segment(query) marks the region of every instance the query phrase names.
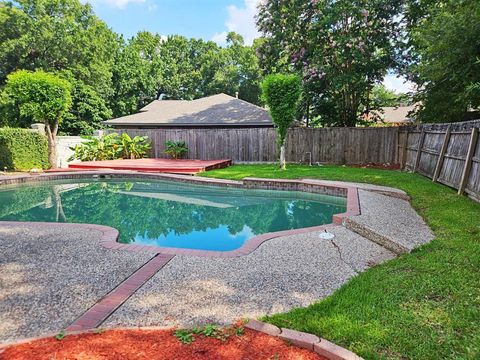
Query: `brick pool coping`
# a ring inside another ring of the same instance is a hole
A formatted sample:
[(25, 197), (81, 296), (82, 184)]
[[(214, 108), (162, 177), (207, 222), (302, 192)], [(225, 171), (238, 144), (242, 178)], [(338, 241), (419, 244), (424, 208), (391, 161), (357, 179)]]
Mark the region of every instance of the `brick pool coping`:
[[(255, 319), (248, 319), (245, 325), (246, 328), (272, 336), (283, 340), (290, 344), (312, 351), (325, 358), (331, 360), (363, 360), (362, 358), (349, 350), (335, 344), (325, 339), (312, 334), (286, 328), (278, 328), (277, 326), (259, 321)], [(29, 338), (0, 345), (0, 355), (7, 347), (16, 346), (54, 337), (59, 333), (51, 333), (37, 337)], [(150, 331), (176, 329), (171, 327), (149, 326), (151, 327), (128, 327), (106, 328), (104, 330), (133, 330)], [(77, 335), (95, 333), (95, 329), (85, 329), (81, 330), (71, 330), (65, 335)]]
[[(185, 255), (207, 257), (218, 257), (223, 258), (243, 256), (252, 252), (264, 242), (275, 238), (326, 230), (335, 225), (342, 225), (346, 217), (360, 215), (360, 207), (357, 187), (352, 186), (326, 183), (319, 180), (301, 179), (296, 180), (251, 178), (246, 178), (241, 181), (195, 177), (182, 175), (149, 173), (130, 171), (82, 171), (55, 173), (48, 173), (33, 175), (23, 175), (0, 178), (0, 185), (11, 185), (42, 181), (71, 179), (100, 178), (134, 178), (155, 180), (166, 180), (184, 182), (202, 185), (221, 186), (229, 188), (275, 190), (300, 191), (335, 196), (346, 197), (347, 201), (346, 212), (332, 215), (332, 224), (266, 233), (252, 237), (239, 248), (231, 251), (217, 251), (164, 247), (153, 245), (125, 244), (117, 242), (119, 234), (118, 230), (105, 225), (66, 223), (49, 223), (56, 225), (60, 224), (68, 226), (80, 226), (103, 232), (99, 244), (105, 248), (138, 252), (146, 251), (169, 255)], [(19, 224), (30, 226), (37, 223), (31, 222), (0, 221), (0, 226), (4, 224), (9, 225)]]

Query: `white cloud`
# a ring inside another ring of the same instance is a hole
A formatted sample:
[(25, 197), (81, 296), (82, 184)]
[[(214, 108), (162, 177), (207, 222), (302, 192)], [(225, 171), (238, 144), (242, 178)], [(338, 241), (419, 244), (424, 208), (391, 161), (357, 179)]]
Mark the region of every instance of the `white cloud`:
[(211, 40), (215, 42), (220, 45), (224, 45), (226, 44), (226, 40), (227, 32), (225, 31), (217, 33), (215, 33), (211, 38)]
[(93, 5), (100, 4), (106, 4), (110, 6), (115, 7), (122, 9), (123, 9), (130, 3), (143, 3), (146, 1), (144, 0), (88, 0), (89, 3)]
[[(227, 8), (227, 19), (225, 23), (227, 30), (236, 32), (243, 36), (246, 44), (251, 45), (254, 39), (260, 35), (256, 28), (255, 17), (258, 11), (257, 7), (261, 0), (244, 0), (244, 7), (238, 7), (235, 5), (229, 5)], [(220, 44), (224, 44), (227, 31), (217, 33), (210, 39)]]
[(406, 80), (404, 77), (395, 75), (396, 74), (387, 74), (384, 79), (383, 83), (387, 89), (393, 90), (394, 91), (398, 93), (405, 93), (410, 92), (415, 90), (415, 84), (411, 82)]

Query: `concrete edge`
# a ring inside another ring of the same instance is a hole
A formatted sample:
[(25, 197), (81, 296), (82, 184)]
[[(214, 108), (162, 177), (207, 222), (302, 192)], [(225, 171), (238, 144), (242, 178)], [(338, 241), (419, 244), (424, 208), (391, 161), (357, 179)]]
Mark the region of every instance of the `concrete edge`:
[(343, 226), (348, 229), (373, 242), (398, 255), (411, 252), (415, 247), (408, 248), (393, 239), (379, 233), (373, 230), (367, 226), (359, 223), (352, 218), (348, 217), (343, 219)]
[(254, 330), (273, 336), (277, 337), (296, 346), (312, 351), (330, 360), (363, 360), (362, 358), (349, 350), (335, 344), (327, 340), (312, 334), (307, 333), (285, 328), (278, 328), (277, 326), (254, 319), (250, 319), (244, 327)]
[[(246, 328), (272, 336), (276, 337), (296, 346), (312, 351), (330, 360), (362, 360), (364, 359), (352, 352), (329, 341), (312, 334), (307, 333), (285, 328), (281, 329), (274, 325), (253, 319), (249, 319), (245, 326)], [(0, 354), (9, 347), (13, 346), (17, 346), (54, 337), (60, 333), (51, 333), (38, 337), (29, 338), (3, 344), (0, 345)], [(116, 330), (139, 330), (144, 331), (169, 330), (174, 330), (174, 327), (149, 326), (151, 327), (119, 327), (100, 329), (105, 331)], [(76, 335), (102, 333), (97, 328), (77, 331), (69, 331), (65, 332), (65, 336), (74, 336)]]

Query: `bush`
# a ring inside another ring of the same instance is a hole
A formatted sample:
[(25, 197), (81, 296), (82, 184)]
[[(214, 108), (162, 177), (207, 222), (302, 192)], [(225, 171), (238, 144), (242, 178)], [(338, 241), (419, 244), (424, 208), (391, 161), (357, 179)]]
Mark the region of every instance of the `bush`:
[(9, 128), (2, 128), (0, 131), (0, 170), (4, 170), (5, 166), (8, 170), (15, 170), (19, 171), (26, 170), (30, 170), (34, 168), (45, 169), (49, 168), (47, 140), (45, 136), (33, 131), (25, 129)]
[(186, 141), (177, 141), (167, 140), (165, 143), (166, 148), (164, 152), (172, 157), (172, 159), (179, 159), (183, 157), (188, 151), (188, 148), (185, 142)]
[(148, 137), (136, 136), (132, 139), (126, 132), (121, 135), (115, 133), (105, 135), (100, 138), (89, 136), (82, 136), (86, 141), (83, 143), (70, 148), (74, 153), (68, 160), (95, 161), (121, 159), (136, 159), (146, 157), (150, 151), (151, 147)]

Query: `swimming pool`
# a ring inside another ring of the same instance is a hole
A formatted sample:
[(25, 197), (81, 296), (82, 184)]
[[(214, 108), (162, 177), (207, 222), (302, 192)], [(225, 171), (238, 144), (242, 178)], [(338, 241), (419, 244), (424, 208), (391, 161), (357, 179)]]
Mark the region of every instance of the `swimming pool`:
[(266, 233), (321, 225), (331, 223), (333, 214), (345, 212), (347, 198), (293, 191), (263, 190), (219, 187), (169, 181), (128, 179), (71, 179), (67, 180), (42, 182), (27, 185), (5, 186), (0, 189), (0, 221), (28, 221), (86, 223), (112, 226), (120, 231), (119, 242), (163, 247), (221, 251), (229, 251), (237, 249), (254, 236)]

